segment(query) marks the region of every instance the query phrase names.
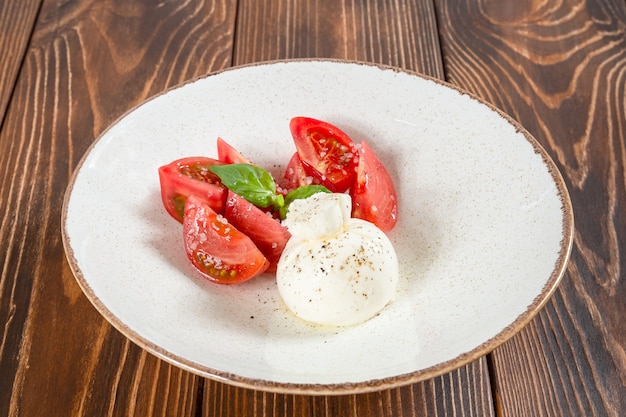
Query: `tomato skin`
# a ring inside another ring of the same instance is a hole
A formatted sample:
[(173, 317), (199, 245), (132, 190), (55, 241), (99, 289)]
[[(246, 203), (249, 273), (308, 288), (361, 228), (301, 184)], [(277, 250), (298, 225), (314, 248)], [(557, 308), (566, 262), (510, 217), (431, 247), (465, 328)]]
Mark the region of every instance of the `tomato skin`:
[(161, 191), (162, 202), (166, 210), (173, 218), (182, 223), (185, 202), (189, 195), (194, 195), (210, 205), (213, 210), (219, 213), (223, 211), (227, 193), (226, 187), (222, 185), (219, 177), (208, 170), (210, 166), (221, 164), (223, 163), (212, 158), (200, 157), (189, 157), (176, 160), (158, 169)]
[(340, 193), (344, 192), (350, 188), (356, 176), (356, 169), (358, 161), (358, 150), (350, 137), (338, 128), (329, 123), (311, 118), (305, 117), (294, 117), (290, 123), (290, 128), (299, 157), (307, 174), (313, 177), (322, 185), (326, 186), (330, 191)]
[(224, 217), (235, 227), (251, 239), (257, 247), (270, 263), (267, 272), (275, 273), (277, 264), (287, 242), (291, 235), (285, 227), (267, 213), (258, 208), (251, 203), (231, 191), (229, 191), (224, 212)]
[(359, 161), (355, 183), (350, 192), (353, 202), (352, 217), (360, 218), (371, 222), (385, 232), (390, 231), (396, 225), (398, 214), (398, 199), (392, 179), (384, 165), (365, 141), (360, 144)]
[(217, 148), (218, 160), (226, 164), (231, 164), (242, 163), (251, 164), (251, 161), (245, 157), (231, 145), (226, 142), (225, 140), (218, 136), (217, 141)]
[(221, 284), (234, 284), (246, 281), (264, 272), (270, 264), (250, 238), (238, 230), (222, 216), (214, 211), (208, 204), (191, 194), (186, 201), (184, 212), (183, 231), (184, 246), (188, 257), (194, 266), (206, 279)]

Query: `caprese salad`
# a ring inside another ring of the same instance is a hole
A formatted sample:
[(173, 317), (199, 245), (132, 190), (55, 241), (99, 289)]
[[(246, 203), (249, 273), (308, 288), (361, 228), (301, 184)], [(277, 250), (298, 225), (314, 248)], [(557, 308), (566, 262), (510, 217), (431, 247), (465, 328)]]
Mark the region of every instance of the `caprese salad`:
[(167, 212), (183, 225), (183, 244), (188, 258), (203, 277), (219, 284), (241, 283), (265, 272), (276, 273), (279, 292), (289, 308), (302, 319), (323, 324), (342, 325), (354, 324), (369, 318), (390, 301), (397, 283), (398, 267), (393, 247), (384, 232), (390, 231), (396, 225), (398, 214), (398, 201), (393, 181), (384, 165), (365, 141), (357, 144), (339, 128), (323, 121), (307, 117), (295, 117), (289, 122), (295, 150), (286, 167), (283, 176), (276, 181), (265, 169), (256, 165), (223, 139), (217, 138), (217, 159), (202, 156), (181, 158), (159, 168), (162, 202)]

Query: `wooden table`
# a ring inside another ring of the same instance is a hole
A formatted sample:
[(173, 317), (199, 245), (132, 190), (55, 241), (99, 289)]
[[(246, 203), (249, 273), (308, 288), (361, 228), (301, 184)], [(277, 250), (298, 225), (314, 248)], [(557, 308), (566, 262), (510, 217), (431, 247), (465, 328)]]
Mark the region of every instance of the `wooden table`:
[[(213, 1), (3, 0), (0, 9), (0, 415), (326, 416), (626, 416), (626, 128), (626, 3), (622, 0), (572, 0), (547, 2), (507, 0), (219, 0)], [(69, 179), (83, 153), (106, 126), (142, 100), (182, 82), (227, 67), (259, 61), (302, 57), (329, 57), (387, 64), (442, 78), (487, 100), (522, 123), (547, 149), (564, 176), (572, 198), (576, 223), (574, 248), (565, 277), (552, 299), (530, 324), (494, 352), (456, 371), (416, 384), (369, 394), (313, 397), (267, 393), (234, 387), (202, 378), (161, 361), (126, 339), (99, 315), (79, 289), (66, 261), (60, 234), (62, 199)]]

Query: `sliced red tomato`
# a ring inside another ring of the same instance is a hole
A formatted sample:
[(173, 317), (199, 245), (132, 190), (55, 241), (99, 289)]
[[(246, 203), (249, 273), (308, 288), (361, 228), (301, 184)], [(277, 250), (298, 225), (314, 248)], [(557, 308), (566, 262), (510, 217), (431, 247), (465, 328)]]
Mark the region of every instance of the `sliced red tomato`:
[(317, 179), (319, 183), (327, 187), (330, 191), (341, 193), (346, 191), (354, 182), (358, 160), (358, 151), (352, 139), (338, 128), (326, 122), (306, 117), (294, 117), (290, 123), (290, 127), (297, 151), (303, 166), (307, 174)]
[(291, 191), (301, 186), (310, 185), (313, 181), (312, 177), (308, 176), (307, 175), (297, 152), (293, 154), (286, 168), (280, 186), (287, 192)]
[(226, 218), (216, 212), (202, 200), (192, 195), (187, 198), (184, 210), (183, 233), (185, 249), (188, 257), (197, 270), (206, 278), (219, 284), (233, 284), (246, 281), (264, 272), (270, 264), (251, 239), (228, 222)]
[(225, 140), (218, 136), (217, 141), (217, 149), (218, 159), (223, 162), (227, 164), (244, 163), (251, 164), (250, 160), (246, 158), (238, 151), (231, 145), (226, 142)]
[(350, 192), (353, 205), (352, 216), (372, 222), (383, 231), (389, 231), (395, 226), (398, 215), (398, 200), (393, 182), (386, 168), (367, 143), (363, 141), (360, 147), (356, 181)]
[(240, 231), (249, 237), (269, 262), (269, 266), (266, 272), (275, 272), (277, 264), (285, 246), (291, 235), (283, 225), (269, 214), (263, 211), (233, 192), (229, 192), (225, 207), (224, 216), (228, 221)]
[(211, 206), (214, 211), (221, 213), (223, 210), (228, 191), (217, 176), (208, 169), (212, 166), (222, 164), (222, 162), (211, 158), (201, 157), (187, 157), (172, 162), (159, 168), (159, 174), (162, 200), (166, 211), (174, 218), (182, 223), (185, 203), (188, 196), (194, 195)]

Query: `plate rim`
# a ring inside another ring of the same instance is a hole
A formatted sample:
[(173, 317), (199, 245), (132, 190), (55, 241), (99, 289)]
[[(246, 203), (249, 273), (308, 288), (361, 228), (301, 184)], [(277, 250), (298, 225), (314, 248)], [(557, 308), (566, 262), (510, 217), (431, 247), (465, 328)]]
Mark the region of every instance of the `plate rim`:
[[(300, 58), (263, 61), (229, 67), (193, 78), (170, 87), (139, 102), (120, 115), (95, 137), (73, 170), (64, 194), (61, 217), (61, 230), (63, 247), (70, 269), (83, 293), (100, 314), (115, 328), (135, 344), (169, 363), (197, 375), (242, 388), (285, 394), (320, 395), (340, 395), (373, 392), (420, 382), (454, 371), (478, 359), (492, 351), (519, 332), (538, 314), (555, 292), (565, 274), (573, 246), (574, 232), (574, 216), (572, 202), (564, 179), (556, 164), (542, 145), (514, 118), (485, 100), (453, 84), (426, 74), (389, 65), (353, 60), (314, 58)], [(362, 65), (409, 75), (435, 82), (442, 87), (452, 89), (487, 107), (515, 128), (541, 157), (543, 165), (548, 171), (557, 191), (558, 198), (561, 204), (562, 220), (559, 253), (550, 276), (546, 281), (542, 289), (524, 311), (514, 320), (495, 335), (472, 349), (444, 362), (408, 373), (356, 382), (322, 383), (281, 382), (243, 376), (209, 367), (171, 353), (151, 342), (129, 327), (110, 311), (93, 290), (81, 270), (72, 248), (67, 228), (69, 203), (75, 183), (85, 163), (98, 143), (106, 136), (107, 132), (119, 124), (126, 116), (145, 104), (183, 86), (227, 72), (253, 67), (279, 64), (324, 63), (342, 65)]]

